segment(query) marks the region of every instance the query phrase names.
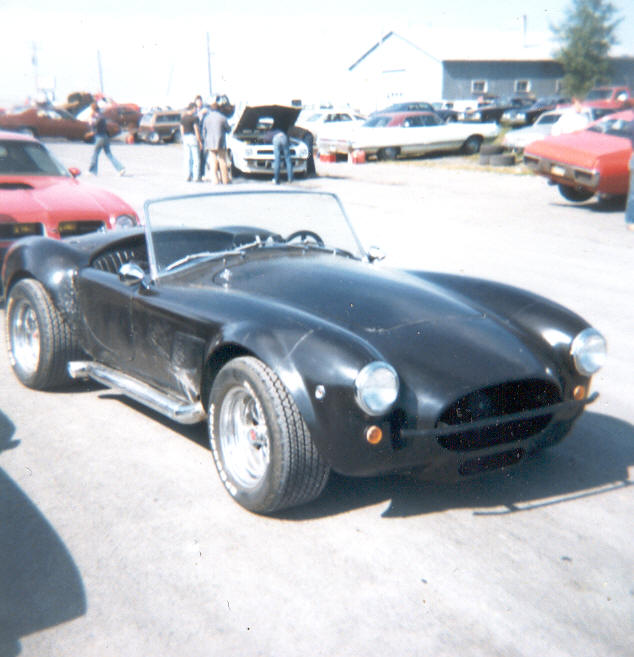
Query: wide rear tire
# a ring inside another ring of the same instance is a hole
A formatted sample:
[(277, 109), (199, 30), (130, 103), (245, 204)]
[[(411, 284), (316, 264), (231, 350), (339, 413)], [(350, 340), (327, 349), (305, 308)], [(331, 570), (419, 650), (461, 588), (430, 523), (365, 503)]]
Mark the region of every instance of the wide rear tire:
[(328, 481), (329, 468), (322, 460), (312, 440), (307, 427), (292, 397), (276, 374), (262, 362), (252, 357), (240, 357), (231, 361), (220, 370), (212, 386), (208, 411), (208, 429), (211, 448), (220, 479), (231, 496), (246, 509), (258, 513), (270, 513), (309, 502), (319, 496)]
[(580, 203), (590, 199), (595, 193), (581, 188), (577, 188), (559, 183), (558, 187), (560, 194), (567, 200), (573, 202)]
[(70, 328), (55, 306), (41, 283), (31, 279), (25, 279), (18, 282), (10, 291), (6, 307), (6, 336), (10, 363), (18, 379), (27, 387), (43, 390), (67, 383), (70, 379), (67, 370), (67, 363), (74, 358), (79, 351)]

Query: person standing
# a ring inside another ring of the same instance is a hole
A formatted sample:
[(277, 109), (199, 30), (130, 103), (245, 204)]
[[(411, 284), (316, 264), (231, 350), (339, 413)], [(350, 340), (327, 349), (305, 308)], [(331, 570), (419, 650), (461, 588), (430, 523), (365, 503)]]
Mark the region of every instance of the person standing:
[(293, 180), (293, 169), (290, 148), (289, 138), (286, 132), (279, 129), (273, 131), (272, 141), (274, 153), (274, 176), (273, 181), (276, 185), (280, 183), (281, 160), (283, 155), (286, 165), (287, 179), (290, 184)]
[(626, 202), (625, 221), (626, 226), (629, 230), (634, 231), (634, 134), (630, 135), (632, 147), (632, 151), (629, 162), (629, 185), (628, 194)]
[(121, 176), (125, 174), (125, 169), (121, 163), (115, 158), (110, 149), (110, 139), (107, 128), (107, 121), (101, 112), (97, 103), (93, 102), (91, 105), (91, 114), (90, 125), (95, 137), (95, 145), (89, 167), (90, 174), (97, 175), (98, 169), (98, 160), (102, 149), (112, 164)]
[(227, 161), (226, 134), (231, 130), (227, 119), (218, 109), (217, 103), (213, 102), (209, 111), (204, 118), (202, 128), (204, 148), (209, 161), (209, 166), (211, 173), (212, 182), (216, 183), (229, 184)]
[(194, 180), (200, 182), (201, 178), (200, 163), (200, 154), (202, 147), (202, 143), (198, 118), (196, 114), (196, 104), (192, 101), (181, 117), (180, 128), (184, 152), (184, 160), (186, 179), (188, 182)]
[(209, 108), (203, 102), (202, 96), (197, 95), (194, 101), (196, 108), (196, 115), (198, 119), (199, 129), (201, 136), (201, 145), (199, 155), (199, 169), (198, 178), (202, 180), (204, 177), (206, 169), (206, 152), (202, 140), (202, 135), (203, 121), (209, 110)]

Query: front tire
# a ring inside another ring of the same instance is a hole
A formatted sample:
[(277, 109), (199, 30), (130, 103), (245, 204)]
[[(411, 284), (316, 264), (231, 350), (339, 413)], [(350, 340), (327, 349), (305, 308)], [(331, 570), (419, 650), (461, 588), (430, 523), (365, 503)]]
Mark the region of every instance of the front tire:
[(30, 279), (25, 279), (18, 282), (10, 291), (6, 308), (6, 332), (10, 363), (17, 377), (25, 386), (35, 389), (44, 390), (67, 383), (70, 379), (67, 370), (67, 363), (77, 354), (78, 350), (70, 328), (55, 306), (40, 282)]
[(304, 421), (292, 397), (276, 374), (262, 362), (252, 357), (240, 357), (231, 361), (220, 370), (212, 386), (208, 411), (208, 429), (211, 449), (219, 476), (230, 495), (243, 507), (257, 513), (271, 513), (289, 507), (306, 503), (318, 497), (327, 483), (329, 469), (319, 455)]
[(477, 154), (480, 150), (483, 140), (481, 136), (477, 135), (472, 135), (463, 143), (462, 150), (463, 154), (468, 155), (472, 155)]

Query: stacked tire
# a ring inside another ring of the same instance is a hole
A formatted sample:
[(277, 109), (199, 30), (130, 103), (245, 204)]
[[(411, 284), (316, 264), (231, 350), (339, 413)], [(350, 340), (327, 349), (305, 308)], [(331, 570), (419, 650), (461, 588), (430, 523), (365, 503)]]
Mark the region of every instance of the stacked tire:
[(483, 144), (480, 149), (479, 163), (482, 165), (497, 166), (512, 166), (516, 164), (515, 156), (511, 153), (506, 153), (503, 146), (499, 144)]

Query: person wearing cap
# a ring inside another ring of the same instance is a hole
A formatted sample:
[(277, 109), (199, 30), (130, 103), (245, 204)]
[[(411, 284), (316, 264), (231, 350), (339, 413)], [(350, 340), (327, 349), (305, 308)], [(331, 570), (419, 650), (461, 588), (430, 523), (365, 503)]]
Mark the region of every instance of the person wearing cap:
[(200, 152), (202, 148), (202, 142), (199, 127), (199, 122), (196, 113), (196, 103), (191, 102), (181, 117), (180, 127), (182, 142), (184, 149), (184, 162), (186, 178), (187, 181), (195, 180), (199, 183), (201, 179), (200, 170)]

